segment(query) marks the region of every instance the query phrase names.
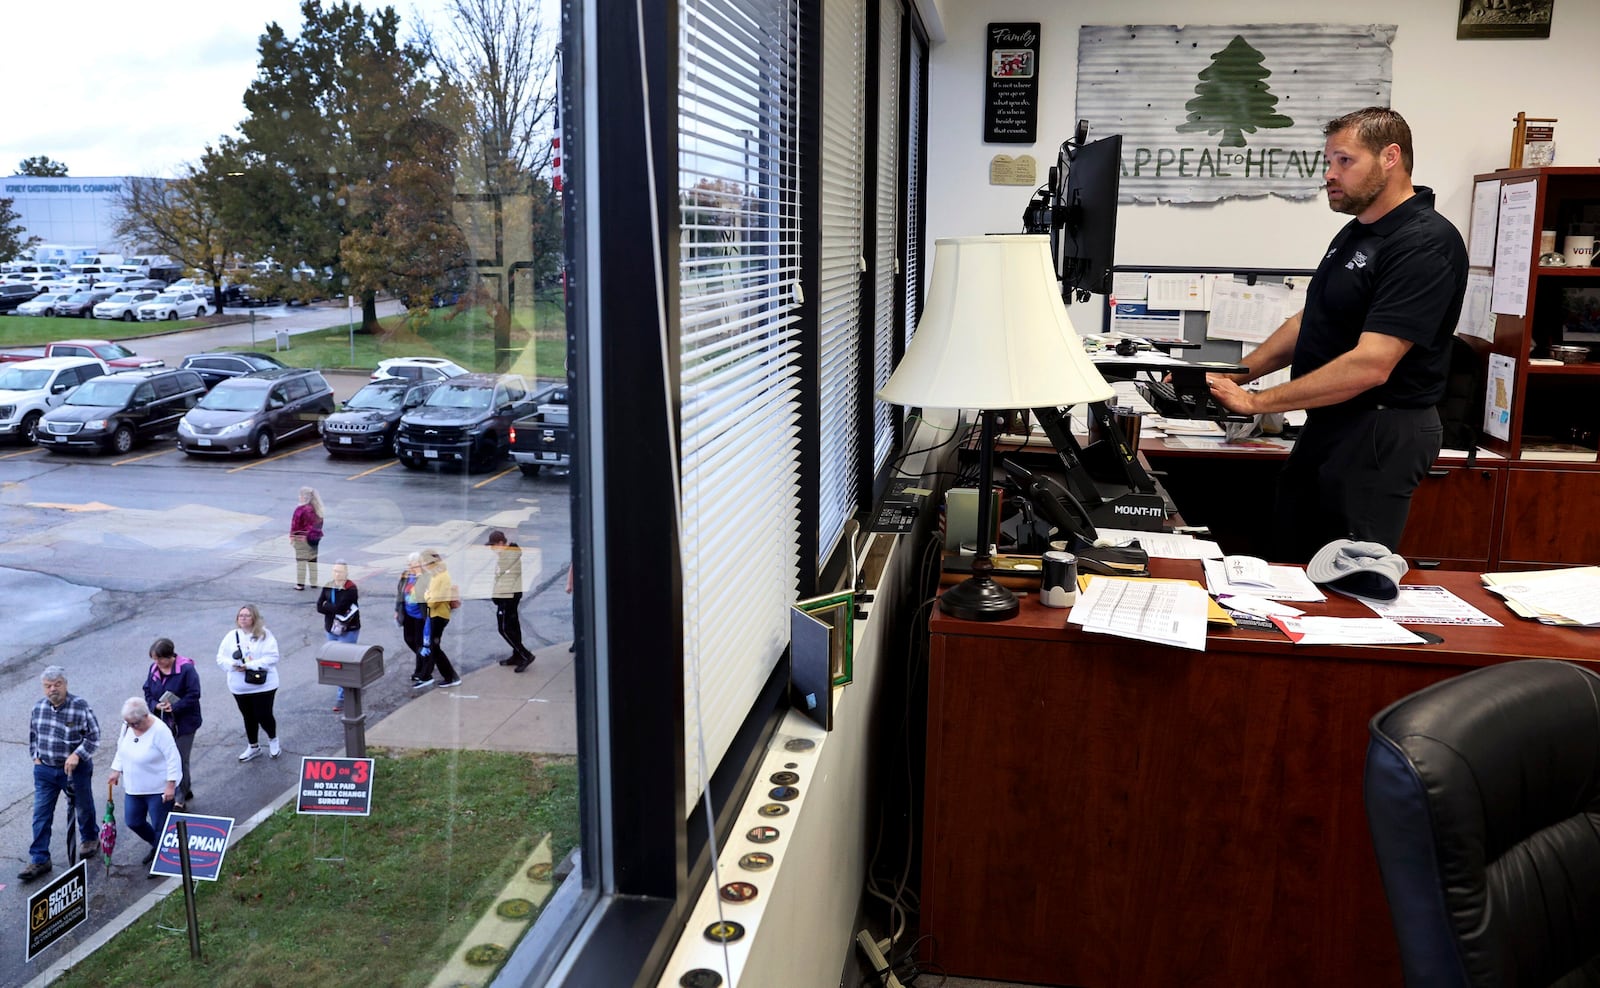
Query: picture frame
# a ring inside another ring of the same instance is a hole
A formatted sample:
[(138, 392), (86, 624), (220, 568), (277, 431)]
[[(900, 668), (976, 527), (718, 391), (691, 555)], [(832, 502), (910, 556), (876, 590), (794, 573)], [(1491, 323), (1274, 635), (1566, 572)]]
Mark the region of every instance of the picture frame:
[(832, 685), (836, 687), (849, 684), (853, 678), (853, 649), (854, 591), (842, 591), (796, 602), (795, 607), (827, 625), (829, 629), (829, 672)]
[(1460, 0), (1457, 34), (1457, 40), (1545, 39), (1550, 37), (1554, 0)]

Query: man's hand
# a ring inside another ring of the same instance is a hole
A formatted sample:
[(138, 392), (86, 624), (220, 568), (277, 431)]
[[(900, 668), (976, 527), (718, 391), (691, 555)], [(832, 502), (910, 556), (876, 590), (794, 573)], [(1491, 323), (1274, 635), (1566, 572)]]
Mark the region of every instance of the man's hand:
[(78, 766), (80, 760), (77, 752), (73, 752), (65, 760), (63, 764), (63, 770), (70, 777)]
[(1211, 396), (1230, 411), (1240, 414), (1256, 414), (1255, 401), (1255, 393), (1245, 390), (1228, 375), (1208, 374), (1207, 381)]

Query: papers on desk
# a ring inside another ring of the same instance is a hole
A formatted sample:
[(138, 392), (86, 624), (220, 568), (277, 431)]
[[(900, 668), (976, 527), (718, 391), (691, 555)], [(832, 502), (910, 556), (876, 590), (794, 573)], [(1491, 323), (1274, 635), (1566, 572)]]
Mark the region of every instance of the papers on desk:
[(1293, 617), (1275, 616), (1270, 619), (1296, 644), (1374, 645), (1379, 644), (1426, 644), (1423, 639), (1390, 620), (1379, 618)]
[(1357, 598), (1379, 616), (1399, 624), (1422, 625), (1487, 626), (1499, 627), (1501, 623), (1442, 587), (1401, 585), (1395, 600), (1387, 601)]
[(1600, 626), (1600, 567), (1590, 566), (1555, 570), (1483, 574), (1481, 578), (1488, 591), (1504, 598), (1508, 607), (1520, 617), (1538, 620), (1542, 623), (1563, 626)]
[(1212, 603), (1204, 588), (1187, 583), (1101, 577), (1087, 582), (1068, 615), (1068, 622), (1082, 626), (1086, 631), (1204, 651), (1208, 610)]
[(1099, 544), (1119, 546), (1135, 542), (1152, 558), (1191, 559), (1220, 558), (1224, 553), (1215, 541), (1198, 539), (1191, 535), (1171, 533), (1110, 529), (1098, 526)]
[(1263, 599), (1285, 601), (1322, 601), (1327, 599), (1310, 580), (1303, 569), (1293, 566), (1270, 565), (1266, 567), (1267, 585), (1231, 583), (1221, 559), (1204, 559), (1203, 563), (1208, 590), (1215, 595), (1252, 596)]

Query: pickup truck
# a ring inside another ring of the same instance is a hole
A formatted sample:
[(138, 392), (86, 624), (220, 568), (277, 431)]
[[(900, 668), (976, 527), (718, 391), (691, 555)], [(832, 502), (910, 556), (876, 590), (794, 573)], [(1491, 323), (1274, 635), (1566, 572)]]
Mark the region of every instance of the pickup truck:
[(52, 357), (7, 365), (0, 373), (0, 436), (14, 437), (27, 444), (35, 443), (39, 421), (45, 412), (61, 404), (71, 390), (89, 379), (109, 373), (107, 366), (99, 359), (78, 357)]
[(536, 409), (533, 400), (520, 374), (463, 374), (441, 382), (422, 404), (402, 414), (396, 437), (395, 452), (402, 464), (409, 469), (420, 469), (430, 462), (463, 464), (468, 471), (491, 468), (506, 459), (512, 423)]
[(515, 421), (510, 432), (510, 455), (525, 476), (536, 476), (542, 467), (570, 468), (571, 456), (567, 385), (561, 384), (546, 389), (535, 396), (536, 411)]
[(156, 367), (164, 366), (164, 360), (140, 357), (134, 352), (112, 341), (87, 339), (73, 339), (48, 343), (38, 347), (18, 347), (0, 353), (0, 362), (30, 361), (46, 357), (87, 357), (101, 360), (114, 370)]

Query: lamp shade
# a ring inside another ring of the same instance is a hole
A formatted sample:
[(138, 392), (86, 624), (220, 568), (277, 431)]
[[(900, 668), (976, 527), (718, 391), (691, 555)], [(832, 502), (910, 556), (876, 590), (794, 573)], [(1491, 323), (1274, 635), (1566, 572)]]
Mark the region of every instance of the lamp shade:
[(1114, 392), (1087, 357), (1062, 300), (1053, 267), (1047, 235), (992, 235), (937, 239), (930, 284), (922, 318), (900, 364), (878, 394), (883, 400), (906, 406), (999, 410), (1068, 405), (1110, 399)]

